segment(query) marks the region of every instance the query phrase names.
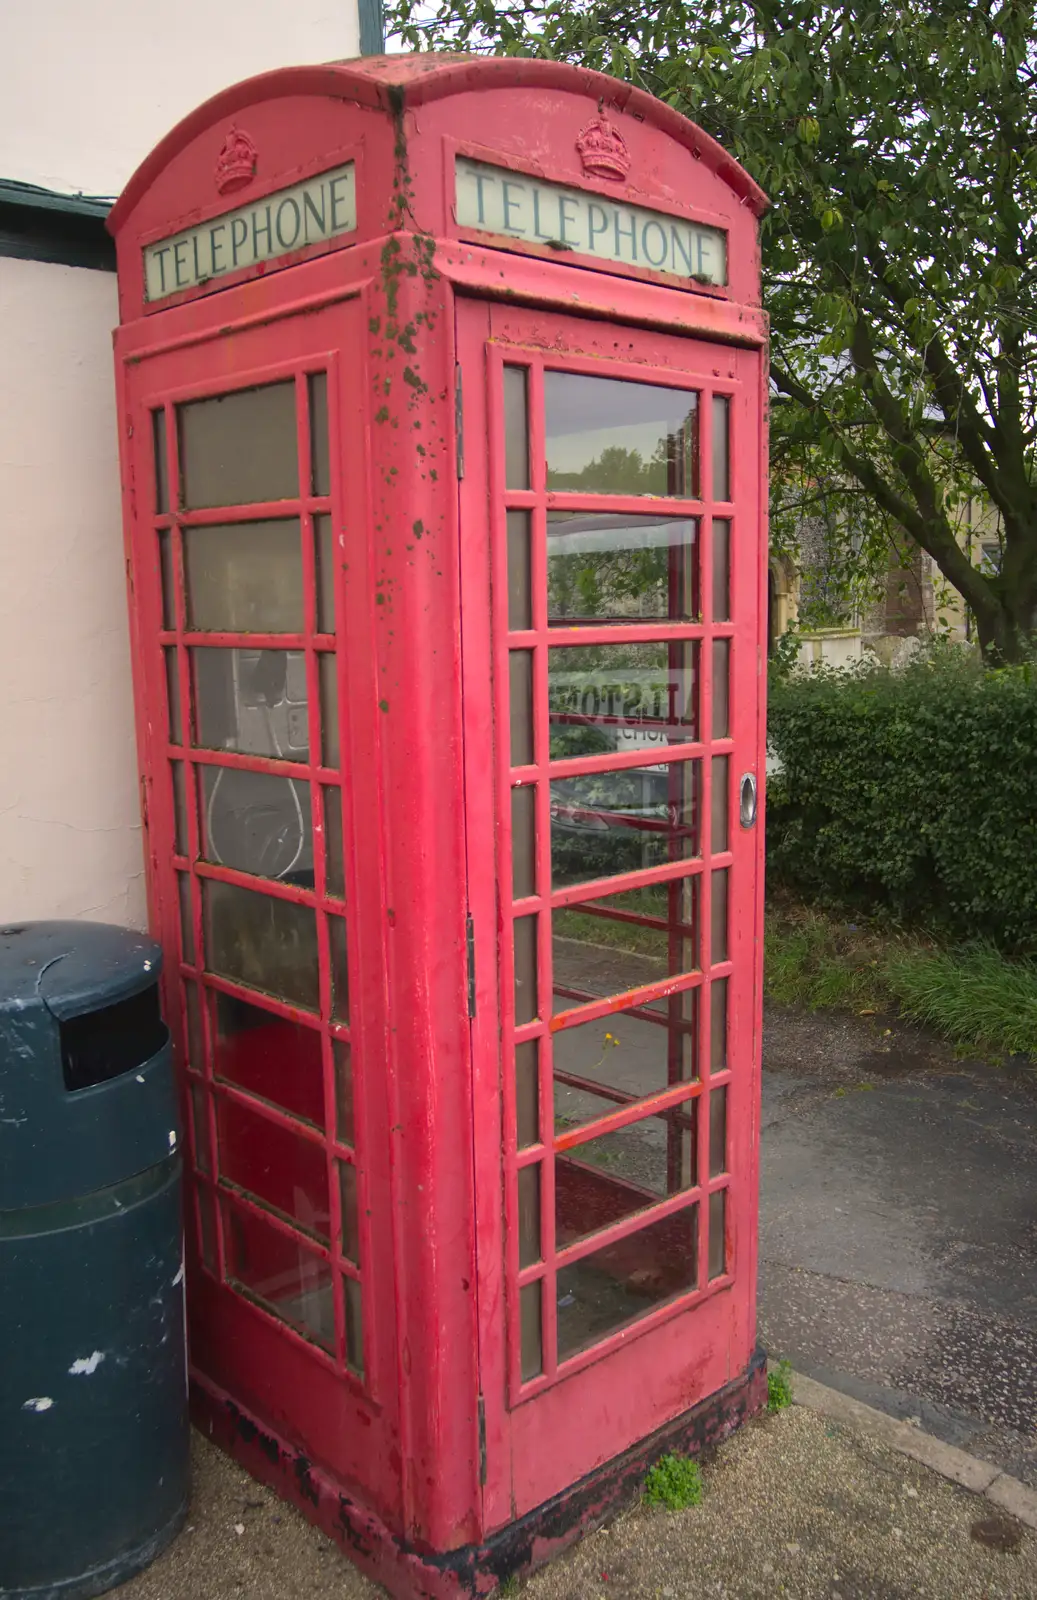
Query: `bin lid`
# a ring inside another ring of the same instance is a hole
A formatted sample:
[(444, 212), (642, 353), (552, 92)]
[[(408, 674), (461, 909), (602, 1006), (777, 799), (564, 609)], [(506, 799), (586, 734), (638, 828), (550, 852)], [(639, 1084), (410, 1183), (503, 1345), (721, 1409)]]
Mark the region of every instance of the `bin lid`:
[(153, 940), (135, 930), (97, 922), (64, 920), (18, 923), (0, 926), (0, 1010), (18, 1010), (41, 1003), (61, 1021), (125, 1000), (157, 981), (161, 968), (161, 949)]

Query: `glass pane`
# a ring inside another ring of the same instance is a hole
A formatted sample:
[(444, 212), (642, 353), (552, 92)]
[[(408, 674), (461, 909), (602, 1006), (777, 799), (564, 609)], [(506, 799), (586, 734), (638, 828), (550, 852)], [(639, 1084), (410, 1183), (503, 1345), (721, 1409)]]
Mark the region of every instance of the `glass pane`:
[(530, 513), (526, 511), (508, 511), (506, 515), (508, 563), (508, 628), (513, 631), (532, 628), (531, 578), (530, 555), (531, 548)]
[(172, 777), (174, 808), (174, 847), (177, 854), (186, 856), (188, 852), (188, 827), (186, 782), (183, 763), (179, 761), (170, 762)]
[(716, 1073), (725, 1070), (727, 1066), (727, 1006), (728, 978), (713, 978), (710, 983), (711, 1043), (710, 1071)]
[(187, 1040), (188, 1062), (197, 1072), (202, 1073), (205, 1069), (205, 1061), (201, 1012), (197, 984), (191, 980), (183, 980), (187, 1026)]
[(302, 633), (304, 624), (300, 524), (298, 518), (182, 528), (188, 627), (203, 631)]
[(538, 1012), (537, 967), (537, 925), (538, 919), (535, 915), (516, 919), (514, 923), (515, 999), (515, 1022), (518, 1026), (536, 1019)]
[(152, 423), (156, 495), (155, 511), (160, 514), (168, 512), (168, 477), (165, 414), (163, 410), (156, 410), (151, 413)]
[(339, 1141), (351, 1147), (355, 1141), (353, 1080), (350, 1045), (345, 1041), (333, 1038), (332, 1045), (335, 1079), (337, 1134)]
[(517, 1126), (517, 1140), (519, 1149), (539, 1142), (539, 1105), (538, 1040), (530, 1040), (515, 1046), (515, 1057)]
[(349, 1021), (348, 986), (347, 934), (345, 918), (330, 915), (327, 919), (329, 935), (331, 970), (332, 1002), (331, 1014), (335, 1020), (345, 1022)]
[(527, 369), (522, 367), (504, 366), (503, 373), (505, 435), (505, 476), (507, 489), (529, 489), (529, 468), (527, 382)]
[(590, 1140), (555, 1156), (555, 1221), (557, 1246), (561, 1248), (653, 1205), (668, 1196), (693, 1187), (695, 1180), (695, 1104), (691, 1102)]
[(227, 649), (206, 646), (192, 648), (196, 714), (196, 743), (202, 747), (297, 761), (308, 760), (309, 747), (305, 660), (302, 651)]
[(215, 1210), (212, 1195), (208, 1189), (198, 1186), (194, 1191), (194, 1196), (198, 1225), (199, 1248), (203, 1265), (211, 1272), (217, 1272), (217, 1252)]
[(713, 621), (730, 621), (730, 521), (725, 519), (714, 519), (712, 524), (713, 570), (712, 583), (713, 597)]
[(299, 492), (294, 381), (289, 381), (183, 404), (178, 409), (183, 506), (190, 509), (272, 501), (295, 497)]
[(329, 424), (328, 417), (328, 381), (326, 372), (311, 374), (308, 380), (310, 411), (311, 471), (312, 492), (318, 496), (330, 496), (330, 480)]
[(314, 517), (317, 626), (319, 632), (330, 634), (335, 633), (335, 572), (333, 531), (333, 523), (330, 515), (318, 515)]
[(708, 1274), (710, 1281), (725, 1274), (726, 1266), (726, 1189), (720, 1189), (709, 1196), (709, 1255)]
[(533, 762), (532, 683), (533, 654), (529, 651), (512, 651), (509, 656), (510, 698), (510, 759), (513, 766), (527, 765)]
[(357, 1171), (351, 1163), (339, 1162), (339, 1169), (341, 1205), (341, 1247), (343, 1256), (355, 1265), (359, 1265), (359, 1216)]
[(518, 1229), (519, 1263), (520, 1268), (534, 1264), (541, 1259), (541, 1233), (540, 1164), (521, 1169), (518, 1174)]
[(215, 1074), (321, 1128), (325, 1125), (324, 1093), (321, 1036), (318, 1031), (271, 1013), (238, 998), (215, 991), (213, 1013), (215, 1025)]
[(342, 800), (340, 787), (328, 786), (323, 789), (326, 863), (326, 890), (329, 895), (344, 899), (344, 861)]
[(190, 882), (190, 876), (186, 873), (177, 873), (181, 934), (181, 945), (183, 960), (194, 966), (196, 958)]
[(235, 1185), (260, 1203), (267, 1204), (308, 1232), (328, 1241), (330, 1230), (325, 1149), (236, 1100), (223, 1095), (217, 1096), (217, 1131), (221, 1180)]
[(359, 1376), (364, 1376), (363, 1343), (362, 1291), (361, 1284), (350, 1278), (344, 1278), (345, 1307), (346, 1311), (346, 1358), (348, 1367)]
[(513, 896), (518, 899), (535, 893), (535, 821), (536, 785), (512, 788), (511, 796)]
[(615, 621), (626, 624), (642, 620), (692, 620), (699, 614), (696, 548), (699, 523), (694, 519), (662, 519), (657, 517), (577, 512), (548, 512), (547, 535), (548, 623), (569, 626)]
[(729, 463), (730, 459), (729, 428), (730, 400), (728, 396), (714, 395), (713, 400), (712, 427), (712, 438), (713, 500), (728, 501), (730, 497), (730, 484)]
[(603, 1116), (632, 1100), (645, 1098), (678, 1083), (692, 1081), (697, 1075), (696, 1025), (698, 989), (694, 987), (668, 999), (665, 1010), (631, 1009), (559, 1031), (553, 1035), (554, 1100), (556, 1120), (566, 1127), (580, 1125)]
[(617, 751), (629, 751), (694, 741), (698, 735), (696, 709), (697, 643), (677, 641), (553, 648), (548, 653), (548, 695), (551, 760)]
[(334, 1351), (335, 1334), (332, 1277), (329, 1263), (306, 1250), (301, 1242), (270, 1227), (257, 1218), (235, 1207), (225, 1208), (226, 1267), (228, 1282), (328, 1351)]
[(729, 756), (723, 755), (712, 757), (711, 841), (711, 848), (714, 853), (727, 851), (729, 842)]
[(590, 774), (551, 782), (551, 883), (556, 887), (693, 858), (699, 853), (699, 806), (698, 761), (685, 761)]
[(320, 653), (318, 657), (321, 721), (322, 761), (325, 768), (334, 769), (338, 767), (340, 755), (337, 660), (335, 653)]
[(549, 371), (544, 374), (547, 486), (548, 490), (611, 494), (693, 497), (697, 494), (697, 393), (616, 379)]
[(557, 1322), (558, 1354), (561, 1361), (652, 1311), (659, 1305), (697, 1287), (697, 1205), (692, 1205), (584, 1258), (559, 1270), (557, 1278)]
[(726, 1113), (727, 1090), (725, 1085), (711, 1090), (709, 1098), (709, 1153), (710, 1177), (719, 1176), (727, 1170), (726, 1141), (727, 1132)]
[(729, 736), (729, 684), (730, 640), (726, 638), (713, 640), (712, 731), (712, 738), (720, 738)]
[(696, 970), (698, 878), (693, 876), (604, 896), (554, 911), (552, 918), (555, 1013), (568, 1010), (581, 1001), (617, 994)]
[(314, 882), (309, 790), (308, 782), (268, 774), (214, 766), (199, 767), (201, 783), (201, 851), (203, 858), (216, 864), (269, 879), (284, 880), (311, 888)]
[(316, 1012), (319, 1005), (315, 912), (309, 907), (234, 885), (207, 879), (202, 881), (207, 967), (214, 973)]
[(166, 674), (169, 736), (171, 744), (178, 745), (183, 744), (182, 733), (181, 701), (177, 661), (177, 648), (168, 646), (164, 651)]
[(198, 1086), (192, 1083), (190, 1089), (194, 1155), (197, 1168), (206, 1174), (211, 1174), (212, 1170), (210, 1133), (207, 1111), (207, 1096)]
[(711, 931), (711, 963), (715, 965), (729, 959), (728, 944), (728, 887), (729, 869), (725, 868), (712, 872)]
[(161, 529), (158, 534), (162, 595), (162, 613), (164, 629), (172, 631), (176, 628), (176, 607), (173, 550), (173, 533), (167, 529)]
[(526, 1382), (542, 1373), (542, 1282), (538, 1280), (523, 1287), (520, 1291), (520, 1323), (521, 1327), (520, 1342), (521, 1380)]

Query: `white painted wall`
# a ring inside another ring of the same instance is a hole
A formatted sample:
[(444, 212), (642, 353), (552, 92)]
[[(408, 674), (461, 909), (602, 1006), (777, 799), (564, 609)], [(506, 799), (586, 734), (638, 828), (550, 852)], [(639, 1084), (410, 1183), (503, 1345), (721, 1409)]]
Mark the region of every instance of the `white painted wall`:
[(178, 0), (174, 6), (141, 0), (0, 0), (0, 177), (62, 191), (115, 197), (143, 157), (177, 121), (221, 88), (252, 75), (278, 67), (354, 56), (360, 52), (356, 0)]

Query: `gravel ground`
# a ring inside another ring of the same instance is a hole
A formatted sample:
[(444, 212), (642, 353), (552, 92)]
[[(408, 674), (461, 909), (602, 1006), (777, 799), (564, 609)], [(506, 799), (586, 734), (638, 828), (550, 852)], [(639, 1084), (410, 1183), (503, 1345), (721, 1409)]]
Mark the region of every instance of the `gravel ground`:
[[(802, 1600), (1037, 1600), (1037, 1537), (991, 1505), (877, 1443), (799, 1407), (748, 1425), (722, 1447), (705, 1468), (706, 1492), (702, 1506), (678, 1514), (638, 1509), (625, 1514), (521, 1586), (529, 1600), (768, 1600), (782, 1595)], [(326, 1538), (196, 1435), (193, 1508), (185, 1532), (147, 1572), (115, 1592), (124, 1600), (373, 1600), (382, 1592), (362, 1577)]]

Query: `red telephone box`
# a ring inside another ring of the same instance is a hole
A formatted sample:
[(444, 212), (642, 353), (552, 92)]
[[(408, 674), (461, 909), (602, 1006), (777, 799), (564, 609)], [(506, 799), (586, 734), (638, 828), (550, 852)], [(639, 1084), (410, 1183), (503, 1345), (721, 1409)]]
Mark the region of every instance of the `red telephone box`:
[(595, 1522), (660, 1452), (718, 1438), (761, 1401), (765, 1378), (754, 1346), (762, 859), (755, 786), (763, 771), (766, 336), (758, 289), (759, 189), (711, 140), (660, 102), (607, 78), (556, 63), (445, 57), (391, 57), (275, 72), (225, 91), (185, 120), (144, 163), (113, 210), (123, 322), (116, 336), (126, 531), (151, 913), (162, 942), (190, 1136), (190, 1343), (196, 1412), (221, 1444), (323, 1526), (368, 1571), (401, 1595), (481, 1592)]

